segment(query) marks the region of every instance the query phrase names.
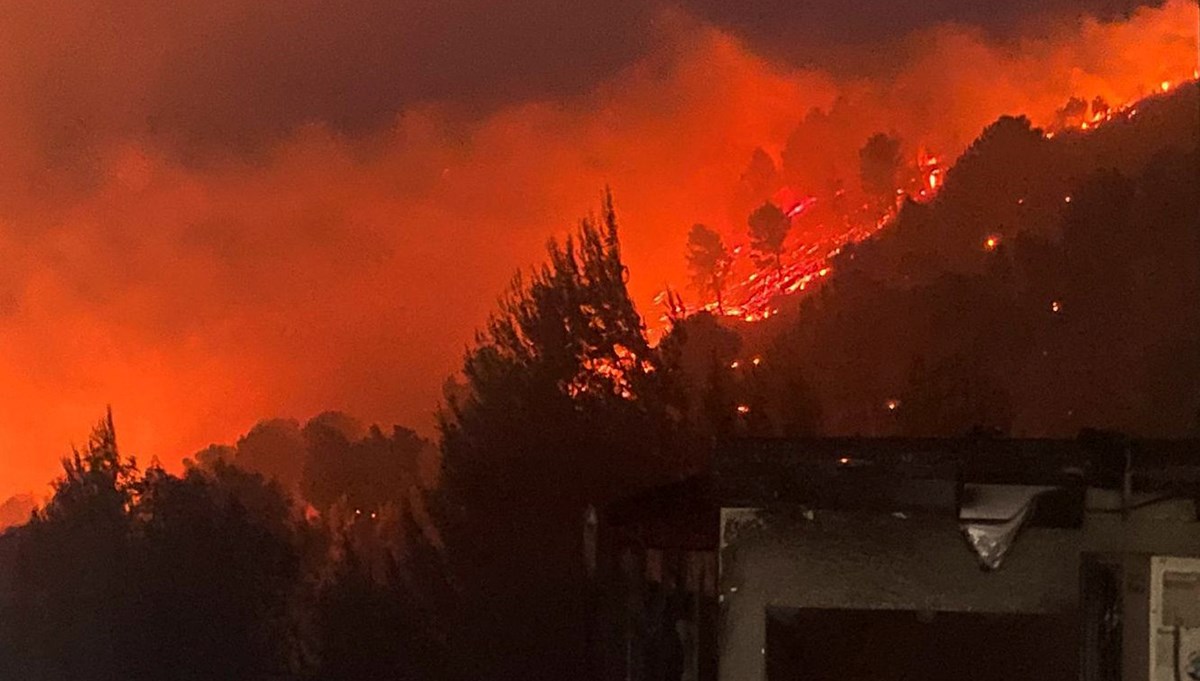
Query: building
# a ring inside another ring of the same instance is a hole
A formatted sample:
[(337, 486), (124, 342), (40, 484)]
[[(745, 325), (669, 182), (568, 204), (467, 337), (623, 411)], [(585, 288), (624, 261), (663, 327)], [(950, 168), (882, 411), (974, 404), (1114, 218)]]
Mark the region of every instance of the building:
[[(625, 500), (600, 513), (596, 584), (602, 584), (596, 641), (597, 678), (637, 681), (672, 679), (851, 681), (998, 679), (1172, 681), (1200, 678), (1200, 530), (1195, 499), (1200, 495), (1200, 441), (1131, 440), (1095, 435), (1072, 440), (991, 439), (835, 439), (735, 441), (719, 449), (713, 474)], [(693, 608), (670, 611), (681, 637), (663, 644), (663, 626), (638, 625), (661, 617), (654, 593), (669, 593)], [(688, 649), (683, 667), (654, 663), (662, 648)], [(715, 562), (718, 566), (714, 595), (698, 567)]]

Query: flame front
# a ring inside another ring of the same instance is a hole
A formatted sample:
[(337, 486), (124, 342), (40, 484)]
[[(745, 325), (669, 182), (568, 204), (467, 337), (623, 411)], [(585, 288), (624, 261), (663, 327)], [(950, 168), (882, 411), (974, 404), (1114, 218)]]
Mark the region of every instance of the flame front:
[[(702, 310), (750, 323), (764, 321), (779, 313), (783, 299), (809, 290), (832, 273), (832, 260), (848, 245), (864, 241), (892, 224), (905, 200), (923, 204), (934, 200), (944, 185), (946, 175), (950, 168), (943, 166), (938, 157), (921, 150), (907, 172), (909, 176), (897, 192), (896, 201), (880, 211), (872, 212), (868, 204), (861, 205), (858, 210), (837, 212), (835, 219), (841, 223), (842, 229), (828, 230), (829, 225), (821, 224), (806, 233), (826, 236), (791, 238), (775, 269), (761, 269), (755, 264), (751, 247), (745, 243), (735, 243), (731, 249), (731, 280), (720, 304), (714, 299), (703, 301), (695, 310)], [(1138, 113), (1138, 100), (1111, 107), (1098, 96), (1080, 112), (1069, 113), (1044, 129), (1043, 136), (1048, 139), (1067, 134), (1086, 134), (1116, 121), (1133, 119)], [(821, 199), (812, 194), (791, 205), (784, 213), (793, 223), (809, 214)], [(1197, 83), (1194, 71), (1190, 80), (1164, 80), (1151, 89), (1159, 95), (1170, 92), (1185, 83)], [(991, 252), (999, 247), (1002, 237), (992, 233), (984, 241), (983, 248)], [(789, 197), (798, 195), (791, 187), (783, 187), (774, 193), (774, 197)], [(841, 199), (845, 192), (838, 190), (833, 198)], [(1071, 203), (1071, 196), (1064, 196), (1064, 203)], [(664, 291), (655, 301), (667, 298)], [(669, 316), (665, 315), (659, 319), (665, 323)]]

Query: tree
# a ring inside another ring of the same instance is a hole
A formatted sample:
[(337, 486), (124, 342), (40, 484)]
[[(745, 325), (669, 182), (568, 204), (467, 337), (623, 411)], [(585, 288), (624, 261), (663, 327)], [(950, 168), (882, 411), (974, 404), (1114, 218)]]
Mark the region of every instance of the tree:
[(12, 598), (0, 613), (0, 676), (34, 681), (69, 678), (82, 681), (228, 678), (251, 680), (285, 678), (302, 671), (306, 644), (300, 626), (304, 601), (303, 527), (294, 517), (280, 487), (216, 459), (212, 472), (194, 467), (178, 478), (154, 465), (142, 474), (131, 459), (119, 455), (111, 414), (94, 430), (86, 448), (64, 461), (64, 475), (54, 483), (54, 495), (16, 535)]
[(764, 263), (772, 263), (777, 267), (781, 267), (781, 256), (788, 231), (790, 230), (790, 220), (779, 207), (768, 201), (764, 203), (750, 214), (748, 221), (752, 247), (763, 256), (760, 262), (760, 266)]
[(860, 178), (863, 191), (882, 206), (889, 205), (894, 198), (898, 186), (897, 179), (903, 164), (900, 141), (883, 133), (876, 133), (870, 137), (859, 152), (860, 168)]
[(711, 295), (715, 300), (718, 312), (723, 313), (722, 297), (726, 278), (731, 264), (730, 255), (719, 235), (716, 231), (702, 224), (695, 224), (689, 232), (687, 244), (687, 258), (695, 288), (704, 296)]
[(92, 431), (87, 446), (63, 460), (63, 475), (53, 482), (53, 495), (44, 508), (37, 510), (28, 524), (17, 530), (11, 601), (5, 613), (0, 614), (6, 640), (0, 642), (0, 676), (38, 681), (67, 678), (84, 680), (122, 678), (123, 649), (121, 632), (134, 596), (128, 573), (131, 534), (129, 509), (134, 499), (135, 462), (119, 455), (111, 412)]
[(311, 551), (314, 535), (295, 515), (288, 498), (279, 485), (220, 461), (210, 472), (192, 467), (180, 478), (151, 467), (137, 486), (135, 550), (131, 555), (130, 574), (138, 593), (124, 628), (126, 654), (124, 679), (192, 678), (263, 679), (285, 678), (309, 667), (311, 642), (305, 630)]
[[(298, 679), (446, 678), (446, 618), (458, 610), (434, 530), (421, 522), (422, 510), (405, 501), (384, 504), (373, 517), (351, 514), (306, 521), (278, 482), (234, 465), (230, 453), (214, 446), (176, 477), (155, 464), (143, 471), (118, 451), (111, 415), (96, 428), (87, 446), (64, 461), (64, 473), (54, 484), (54, 495), (29, 523), (0, 536), (0, 677), (44, 681), (68, 678), (84, 681), (184, 679), (235, 679), (239, 681)], [(322, 417), (315, 424), (332, 430), (348, 423), (345, 419)], [(360, 442), (391, 442), (377, 430)]]
[(293, 419), (274, 418), (260, 421), (248, 433), (238, 440), (236, 463), (244, 469), (257, 472), (279, 481), (285, 490), (292, 493), (298, 491), (305, 461), (305, 443), (300, 431), (299, 423)]
[(600, 217), (586, 219), (566, 242), (550, 241), (547, 262), (528, 279), (518, 276), (499, 308), (464, 359), (465, 399), (449, 394), (441, 418), (443, 469), (439, 508), (452, 564), (466, 594), (466, 606), (474, 613), (466, 645), (482, 669), (473, 674), (510, 678), (577, 676), (582, 656), (583, 589), (579, 521), (588, 503), (598, 504), (675, 469), (680, 411), (672, 406), (671, 372), (646, 339), (643, 323), (628, 292), (611, 196), (606, 195)]
[(333, 681), (348, 679), (445, 679), (449, 670), (446, 621), (458, 610), (453, 588), (447, 580), (442, 553), (417, 521), (410, 506), (388, 504), (373, 516), (351, 515), (331, 527), (337, 553), (328, 577), (320, 587), (316, 623), (320, 641), (320, 663), (315, 679)]
[(1086, 121), (1088, 110), (1088, 104), (1087, 100), (1076, 97), (1071, 97), (1064, 106), (1056, 111), (1055, 118), (1055, 124), (1057, 128), (1070, 127), (1077, 127)]
[(418, 482), (418, 457), (430, 444), (411, 430), (398, 426), (394, 427), (392, 433), (385, 435), (378, 426), (372, 426), (364, 436), (356, 438), (346, 436), (359, 431), (340, 427), (337, 419), (312, 419), (303, 430), (308, 449), (302, 482), (303, 496), (318, 510), (324, 512), (342, 498), (355, 510), (375, 510), (387, 503), (403, 501)]

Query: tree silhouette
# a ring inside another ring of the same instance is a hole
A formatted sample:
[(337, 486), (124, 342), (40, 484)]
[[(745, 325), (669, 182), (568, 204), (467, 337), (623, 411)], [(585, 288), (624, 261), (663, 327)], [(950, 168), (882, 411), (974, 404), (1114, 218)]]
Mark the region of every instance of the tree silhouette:
[(151, 467), (137, 486), (135, 551), (131, 555), (131, 578), (136, 582), (136, 608), (130, 612), (124, 634), (128, 651), (124, 678), (149, 680), (175, 677), (184, 669), (185, 678), (272, 679), (295, 674), (310, 664), (308, 641), (303, 630), (309, 532), (294, 519), (289, 500), (278, 485), (224, 463), (218, 463), (210, 473), (193, 467), (180, 478)]
[[(453, 597), (437, 547), (406, 504), (377, 514), (391, 519), (383, 536), (353, 516), (354, 532), (328, 522), (313, 525), (302, 518), (279, 483), (234, 466), (223, 453), (189, 465), (181, 477), (153, 465), (143, 472), (119, 452), (110, 415), (94, 431), (86, 447), (69, 456), (49, 502), (26, 524), (0, 537), (0, 677), (41, 681), (69, 678), (83, 681), (187, 679), (267, 680), (348, 677), (328, 671), (344, 669), (347, 658), (365, 650), (339, 645), (339, 636), (385, 641), (399, 656), (367, 648), (376, 658), (362, 661), (366, 669), (401, 671), (405, 678), (444, 678), (446, 627), (433, 614), (452, 611)], [(387, 570), (359, 574), (345, 552), (331, 549), (334, 543), (353, 548)], [(363, 574), (379, 580), (367, 602), (343, 596)], [(394, 678), (368, 674), (357, 678)]]
[(279, 481), (285, 490), (294, 493), (298, 491), (305, 462), (305, 445), (298, 422), (293, 419), (276, 418), (260, 421), (248, 433), (238, 440), (236, 463), (247, 470), (254, 471)]
[(418, 482), (418, 457), (430, 444), (411, 430), (397, 426), (387, 436), (376, 426), (370, 427), (364, 437), (349, 439), (345, 433), (356, 433), (356, 429), (346, 429), (329, 419), (312, 419), (304, 428), (303, 433), (309, 449), (302, 481), (303, 497), (322, 513), (342, 498), (352, 509), (372, 511), (387, 503), (403, 501)]
[(447, 579), (442, 555), (415, 518), (410, 506), (388, 504), (372, 515), (350, 514), (332, 529), (338, 555), (319, 593), (316, 625), (320, 641), (320, 663), (315, 678), (324, 681), (348, 679), (445, 679), (451, 668), (447, 653), (447, 621), (457, 609), (454, 592)]
[(37, 681), (66, 678), (91, 680), (121, 678), (123, 643), (121, 634), (135, 596), (129, 574), (131, 507), (137, 470), (133, 461), (118, 454), (111, 412), (93, 430), (86, 447), (63, 460), (63, 475), (53, 483), (53, 496), (44, 508), (38, 510), (27, 525), (16, 530), (12, 586), (13, 599), (1, 616), (6, 640), (0, 644), (0, 676)]
[(443, 469), (439, 508), (453, 564), (465, 590), (468, 605), (474, 614), (469, 647), (475, 660), (499, 678), (578, 674), (583, 616), (579, 522), (587, 503), (600, 503), (674, 468), (680, 411), (672, 405), (671, 372), (645, 338), (643, 323), (628, 293), (611, 196), (606, 196), (599, 219), (587, 218), (564, 243), (550, 242), (547, 262), (528, 280), (519, 276), (464, 361), (465, 400), (449, 394), (441, 418)]
[(729, 253), (717, 232), (702, 224), (696, 224), (690, 230), (687, 242), (687, 258), (694, 286), (702, 295), (712, 296), (716, 303), (718, 312), (723, 314), (723, 291), (731, 262)]
[(768, 201), (764, 203), (752, 212), (748, 219), (749, 232), (751, 237), (751, 246), (761, 255), (760, 264), (774, 264), (777, 268), (782, 265), (781, 256), (786, 238), (790, 228), (790, 220), (779, 207)]

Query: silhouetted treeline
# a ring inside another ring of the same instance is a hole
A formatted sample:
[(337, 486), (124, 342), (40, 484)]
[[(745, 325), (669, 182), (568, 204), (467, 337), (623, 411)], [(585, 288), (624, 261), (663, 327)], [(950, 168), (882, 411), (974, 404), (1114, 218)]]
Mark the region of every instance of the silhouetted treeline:
[[(26, 524), (0, 536), (0, 677), (31, 680), (304, 679), (431, 679), (447, 677), (446, 622), (455, 602), (434, 538), (420, 526), (407, 502), (377, 504), (371, 511), (330, 509), (319, 521), (308, 521), (279, 484), (218, 458), (191, 465), (178, 477), (153, 464), (144, 470), (119, 452), (111, 416), (96, 428), (87, 447), (68, 458), (49, 502)], [(377, 431), (368, 436), (366, 446), (382, 437)]]

